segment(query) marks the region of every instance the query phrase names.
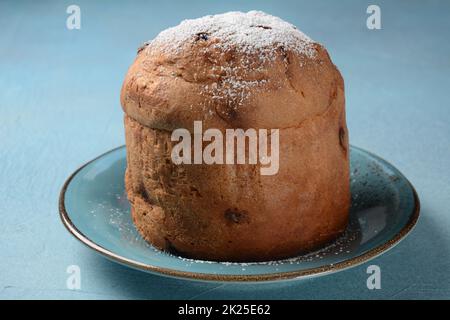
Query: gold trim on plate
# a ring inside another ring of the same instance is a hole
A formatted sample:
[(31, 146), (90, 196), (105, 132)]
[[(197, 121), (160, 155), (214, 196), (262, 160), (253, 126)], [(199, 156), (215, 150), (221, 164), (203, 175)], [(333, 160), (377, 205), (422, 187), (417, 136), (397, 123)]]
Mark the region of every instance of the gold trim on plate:
[[(79, 171), (91, 163), (108, 154), (124, 147), (120, 146), (105, 153), (84, 164), (73, 173), (69, 177), (65, 182), (60, 193), (59, 202), (59, 209), (60, 217), (64, 225), (71, 234), (84, 244), (104, 256), (121, 264), (134, 268), (173, 277), (194, 280), (216, 281), (237, 282), (254, 282), (296, 279), (323, 275), (343, 270), (359, 265), (376, 257), (395, 246), (412, 230), (418, 220), (420, 209), (420, 202), (416, 191), (411, 183), (403, 176), (409, 185), (413, 193), (414, 199), (414, 212), (407, 223), (394, 238), (379, 246), (374, 248), (363, 254), (345, 261), (320, 267), (303, 270), (295, 271), (253, 275), (224, 275), (178, 271), (172, 269), (164, 268), (142, 263), (120, 256), (98, 245), (78, 230), (71, 220), (65, 208), (65, 193), (71, 181)], [(374, 157), (386, 161), (379, 157), (358, 147), (351, 146), (353, 148), (358, 149)]]

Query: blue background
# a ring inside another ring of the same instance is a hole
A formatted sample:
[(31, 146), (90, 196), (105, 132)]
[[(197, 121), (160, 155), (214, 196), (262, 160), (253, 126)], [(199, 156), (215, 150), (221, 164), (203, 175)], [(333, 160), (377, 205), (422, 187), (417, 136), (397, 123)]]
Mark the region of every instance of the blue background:
[[(450, 298), (450, 122), (450, 2), (446, 1), (296, 1), (184, 1), (142, 2), (84, 1), (68, 2), (0, 1), (0, 298), (245, 298), (369, 298)], [(222, 284), (191, 282), (155, 276), (126, 268), (98, 256), (71, 237), (59, 221), (57, 203), (60, 189), (66, 177), (80, 165), (106, 151), (124, 143), (122, 113), (119, 102), (119, 94), (124, 74), (134, 58), (138, 46), (165, 28), (177, 24), (180, 20), (233, 10), (249, 11), (253, 9), (262, 10), (290, 21), (314, 39), (324, 44), (342, 73), (346, 83), (347, 115), (351, 143), (380, 155), (399, 168), (415, 185), (422, 202), (421, 219), (412, 234), (391, 251), (367, 264), (329, 276), (279, 284)], [(379, 4), (382, 15), (382, 30), (367, 30), (366, 25), (366, 9), (369, 4)], [(371, 264), (380, 265), (382, 273), (382, 289), (370, 291), (366, 286), (366, 267)], [(72, 291), (66, 288), (66, 267), (73, 264), (81, 266), (82, 290)], [(71, 3), (81, 6), (81, 30), (67, 30), (66, 25), (66, 9)]]

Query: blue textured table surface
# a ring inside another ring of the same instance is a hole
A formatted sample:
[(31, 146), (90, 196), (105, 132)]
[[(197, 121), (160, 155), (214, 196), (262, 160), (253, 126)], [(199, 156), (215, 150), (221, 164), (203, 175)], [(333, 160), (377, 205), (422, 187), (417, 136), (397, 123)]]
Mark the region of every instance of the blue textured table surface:
[[(366, 26), (368, 1), (192, 1), (134, 2), (124, 5), (110, 1), (75, 1), (81, 9), (81, 30), (66, 29), (67, 7), (71, 2), (1, 1), (0, 9), (0, 298), (190, 298), (307, 298), (450, 298), (450, 28), (450, 2), (376, 1), (381, 9), (382, 30), (369, 30)], [(222, 284), (190, 282), (151, 275), (118, 265), (99, 256), (75, 240), (65, 229), (59, 220), (57, 202), (60, 189), (67, 176), (83, 163), (108, 150), (124, 143), (122, 113), (119, 102), (119, 92), (125, 72), (133, 60), (138, 46), (165, 28), (177, 24), (180, 20), (233, 10), (249, 11), (253, 9), (262, 10), (292, 22), (314, 39), (324, 44), (343, 75), (346, 83), (347, 113), (351, 143), (376, 153), (398, 167), (416, 187), (422, 203), (421, 219), (411, 235), (388, 253), (364, 265), (329, 276), (279, 284)], [(371, 263), (381, 267), (381, 290), (368, 290), (366, 269)], [(68, 265), (78, 265), (81, 270), (81, 290), (68, 290), (66, 284)]]

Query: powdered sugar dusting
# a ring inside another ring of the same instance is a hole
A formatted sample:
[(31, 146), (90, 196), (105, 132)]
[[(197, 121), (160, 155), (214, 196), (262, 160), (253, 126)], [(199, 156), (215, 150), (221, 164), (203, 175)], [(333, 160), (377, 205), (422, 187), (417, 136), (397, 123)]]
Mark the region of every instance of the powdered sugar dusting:
[(290, 258), (279, 260), (255, 262), (218, 262), (214, 261), (193, 259), (177, 256), (177, 258), (185, 262), (187, 267), (197, 264), (217, 264), (225, 266), (239, 266), (243, 268), (242, 270), (245, 271), (244, 267), (258, 265), (280, 266), (288, 264), (291, 265), (297, 265), (317, 261), (324, 259), (329, 259), (334, 256), (339, 257), (345, 256), (351, 253), (358, 239), (358, 232), (354, 227), (350, 227), (339, 237), (335, 241), (324, 247), (314, 251), (301, 255)]
[[(316, 54), (314, 46), (315, 42), (296, 28), (294, 25), (260, 11), (251, 11), (246, 13), (240, 12), (232, 12), (216, 15), (211, 15), (196, 19), (185, 20), (178, 25), (163, 31), (153, 40), (147, 43), (146, 52), (165, 52), (169, 56), (189, 56), (193, 51), (204, 55), (203, 61), (200, 66), (191, 64), (186, 68), (199, 68), (200, 72), (208, 72), (211, 81), (204, 83), (198, 81), (194, 72), (194, 79), (201, 87), (200, 94), (205, 96), (205, 101), (211, 101), (216, 105), (223, 106), (221, 117), (232, 117), (240, 107), (245, 106), (249, 98), (257, 92), (266, 91), (271, 80), (271, 73), (267, 71), (273, 61), (278, 58), (285, 63), (287, 69), (289, 62), (287, 51), (312, 60)], [(205, 118), (214, 115), (215, 111), (209, 107), (203, 105)], [(177, 77), (179, 73), (175, 72), (172, 76)]]
[(185, 43), (200, 38), (204, 39), (215, 38), (221, 40), (215, 45), (225, 50), (234, 48), (242, 52), (253, 53), (256, 51), (265, 51), (270, 53), (275, 47), (285, 47), (297, 53), (313, 57), (314, 53), (312, 45), (314, 43), (310, 38), (300, 31), (293, 25), (279, 18), (260, 11), (251, 11), (246, 13), (238, 12), (230, 12), (223, 14), (215, 15), (211, 15), (196, 19), (183, 20), (179, 25), (162, 31), (154, 40), (150, 42), (150, 46), (156, 46), (164, 50), (175, 52), (180, 51)]

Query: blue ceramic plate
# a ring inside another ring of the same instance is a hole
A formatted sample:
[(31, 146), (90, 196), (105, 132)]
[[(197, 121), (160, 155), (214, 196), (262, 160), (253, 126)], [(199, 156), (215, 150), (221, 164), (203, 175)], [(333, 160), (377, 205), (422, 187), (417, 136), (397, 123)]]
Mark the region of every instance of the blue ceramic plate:
[(63, 223), (72, 234), (84, 244), (112, 260), (134, 268), (158, 274), (182, 278), (215, 281), (273, 281), (307, 277), (327, 274), (358, 265), (381, 254), (394, 246), (411, 231), (419, 216), (419, 201), (415, 190), (405, 177), (394, 167), (382, 159), (370, 153), (355, 147), (351, 147), (351, 183), (352, 201), (349, 225), (346, 232), (333, 243), (317, 251), (290, 259), (257, 263), (229, 263), (193, 260), (171, 255), (154, 248), (143, 240), (134, 227), (130, 215), (130, 207), (125, 195), (124, 184), (124, 174), (126, 166), (126, 147), (119, 147), (100, 156), (77, 170), (66, 182), (60, 195), (60, 213)]

